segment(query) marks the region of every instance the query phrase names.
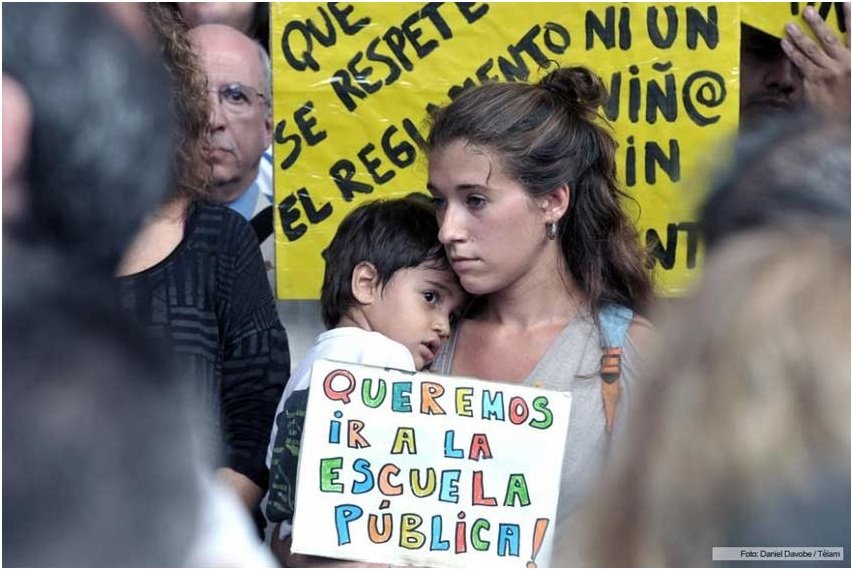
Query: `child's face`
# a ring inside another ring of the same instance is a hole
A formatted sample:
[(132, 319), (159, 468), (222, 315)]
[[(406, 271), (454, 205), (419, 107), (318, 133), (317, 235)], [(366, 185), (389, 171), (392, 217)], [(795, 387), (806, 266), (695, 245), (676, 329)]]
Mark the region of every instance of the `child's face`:
[(421, 370), (431, 363), (440, 347), (449, 336), (451, 323), (460, 312), (466, 296), (453, 272), (449, 269), (443, 270), (421, 264), (417, 267), (398, 270), (384, 286), (373, 304), (365, 311), (372, 329), (407, 347), (412, 354), (417, 369)]

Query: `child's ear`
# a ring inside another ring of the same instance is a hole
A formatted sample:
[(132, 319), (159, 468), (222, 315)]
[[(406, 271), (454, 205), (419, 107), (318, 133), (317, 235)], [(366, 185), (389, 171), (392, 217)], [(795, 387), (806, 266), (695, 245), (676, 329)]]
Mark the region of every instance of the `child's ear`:
[(353, 296), (361, 305), (368, 305), (373, 302), (379, 291), (379, 278), (378, 273), (374, 265), (369, 262), (359, 262), (355, 267), (352, 273), (351, 286)]

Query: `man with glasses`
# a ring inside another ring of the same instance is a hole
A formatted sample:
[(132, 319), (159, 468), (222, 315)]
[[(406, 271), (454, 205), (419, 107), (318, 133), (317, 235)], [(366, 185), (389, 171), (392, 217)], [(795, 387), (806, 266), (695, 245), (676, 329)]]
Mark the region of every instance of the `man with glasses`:
[(272, 136), (271, 93), (271, 72), (268, 54), (260, 44), (230, 26), (211, 24), (193, 28), (189, 33), (207, 77), (212, 109), (211, 123), (212, 139), (209, 157), (213, 166), (213, 199), (230, 207), (251, 222), (258, 238), (271, 286), (275, 290), (273, 265), (272, 164), (269, 149)]
[[(271, 72), (268, 54), (260, 44), (228, 25), (209, 24), (190, 29), (189, 35), (202, 68), (207, 76), (211, 108), (211, 141), (209, 156), (212, 166), (213, 200), (229, 207), (251, 222), (258, 240), (271, 289), (275, 290), (272, 199), (272, 172), (271, 153), (266, 150), (270, 145), (272, 133), (271, 98)], [(262, 538), (265, 521), (257, 505), (261, 497), (251, 497), (253, 519)]]

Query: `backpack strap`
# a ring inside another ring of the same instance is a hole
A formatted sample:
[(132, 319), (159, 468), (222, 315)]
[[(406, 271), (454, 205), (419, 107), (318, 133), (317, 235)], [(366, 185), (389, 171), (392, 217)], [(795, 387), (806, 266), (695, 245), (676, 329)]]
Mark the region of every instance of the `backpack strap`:
[(614, 424), (616, 408), (620, 397), (620, 386), (618, 382), (621, 376), (622, 364), (622, 348), (629, 327), (633, 319), (633, 311), (627, 307), (611, 304), (603, 307), (599, 315), (602, 351), (600, 375), (602, 380), (602, 392), (607, 433), (611, 434)]

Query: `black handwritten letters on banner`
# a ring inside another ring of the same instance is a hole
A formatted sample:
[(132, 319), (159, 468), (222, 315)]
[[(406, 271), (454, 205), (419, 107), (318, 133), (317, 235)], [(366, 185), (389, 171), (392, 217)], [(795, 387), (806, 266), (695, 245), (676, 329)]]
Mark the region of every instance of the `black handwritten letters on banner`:
[(619, 140), (618, 171), (623, 186), (637, 201), (637, 223), (655, 255), (662, 293), (678, 293), (693, 280), (700, 258), (694, 211), (707, 183), (706, 178), (694, 174), (716, 145), (735, 132), (738, 119), (739, 10), (737, 4), (483, 3), (272, 3), (276, 186), (276, 233), (279, 298), (317, 299), (323, 271), (321, 253), (343, 216), (363, 199), (425, 190), (426, 162), (419, 147), (425, 136), (429, 109), (446, 103), (467, 87), (489, 81), (537, 81), (551, 60), (566, 65), (586, 64), (602, 77), (611, 93), (602, 111)]

